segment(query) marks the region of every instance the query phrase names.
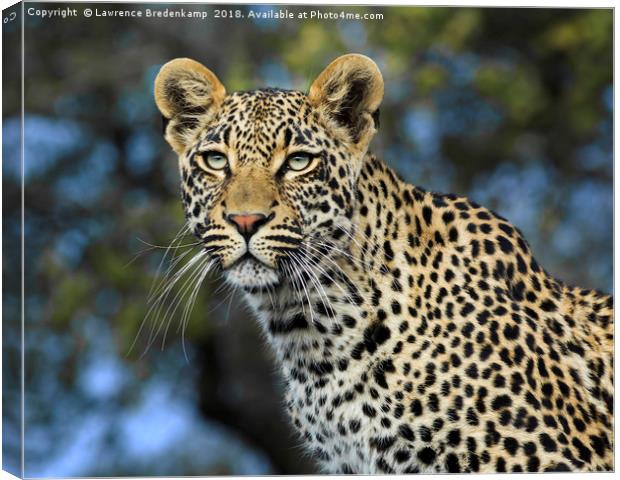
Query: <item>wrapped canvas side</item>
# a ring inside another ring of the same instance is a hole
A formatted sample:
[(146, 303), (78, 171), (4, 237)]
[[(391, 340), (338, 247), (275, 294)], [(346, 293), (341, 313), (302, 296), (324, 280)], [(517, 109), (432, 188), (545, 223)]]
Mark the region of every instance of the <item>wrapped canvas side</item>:
[(22, 428), (23, 412), (22, 380), (23, 316), (23, 208), (22, 153), (23, 141), (22, 118), (22, 3), (20, 2), (2, 11), (2, 31), (4, 47), (2, 51), (3, 74), (2, 111), (3, 120), (2, 139), (3, 174), (2, 197), (2, 299), (2, 382), (2, 469), (12, 475), (23, 476), (23, 432)]

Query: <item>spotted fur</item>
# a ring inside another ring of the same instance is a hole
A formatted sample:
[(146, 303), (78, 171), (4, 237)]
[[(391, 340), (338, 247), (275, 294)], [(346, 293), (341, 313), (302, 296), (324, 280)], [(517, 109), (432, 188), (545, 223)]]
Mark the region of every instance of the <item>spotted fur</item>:
[[(179, 155), (183, 200), (189, 224), (231, 284), (242, 288), (275, 352), (287, 389), (286, 404), (293, 424), (325, 472), (352, 473), (607, 471), (613, 469), (613, 298), (591, 290), (570, 287), (553, 278), (537, 263), (521, 233), (504, 218), (464, 197), (434, 193), (404, 182), (384, 163), (366, 150), (378, 126), (378, 106), (384, 91), (381, 75), (370, 58), (349, 54), (334, 61), (314, 83), (308, 93), (270, 89), (227, 94), (213, 73), (191, 60), (176, 60), (163, 67), (156, 83), (156, 100), (167, 122), (166, 137)], [(267, 219), (247, 241), (228, 219), (233, 214), (261, 213)], [(287, 168), (287, 156), (299, 150), (311, 154), (313, 164), (300, 173)], [(214, 172), (205, 163), (205, 152), (216, 150), (228, 156), (227, 170)]]

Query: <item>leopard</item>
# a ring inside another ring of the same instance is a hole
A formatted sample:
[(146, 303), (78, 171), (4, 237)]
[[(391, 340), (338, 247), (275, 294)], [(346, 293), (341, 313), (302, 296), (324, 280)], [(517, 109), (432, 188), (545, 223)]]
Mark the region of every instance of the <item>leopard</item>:
[(346, 54), (330, 62), (306, 91), (265, 88), (229, 93), (213, 71), (193, 59), (177, 58), (164, 64), (155, 78), (154, 99), (164, 121), (164, 137), (178, 157), (183, 208), (189, 228), (226, 283), (239, 290), (260, 326), (285, 386), (284, 406), (302, 445), (323, 473), (370, 474), (585, 471), (613, 471), (613, 296), (594, 290), (569, 286), (555, 278), (538, 263), (520, 230), (500, 215), (464, 196), (434, 192), (408, 183), (370, 150), (370, 141), (380, 129), (379, 110), (386, 86), (376, 62), (362, 54)]

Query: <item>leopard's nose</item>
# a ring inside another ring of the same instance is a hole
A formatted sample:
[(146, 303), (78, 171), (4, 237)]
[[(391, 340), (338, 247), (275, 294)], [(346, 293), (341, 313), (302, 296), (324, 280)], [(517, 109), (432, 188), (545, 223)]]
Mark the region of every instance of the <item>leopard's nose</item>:
[(253, 213), (249, 214), (230, 214), (226, 216), (227, 221), (233, 224), (245, 239), (248, 243), (253, 234), (263, 225), (273, 218), (273, 212), (271, 215), (267, 216), (261, 213)]

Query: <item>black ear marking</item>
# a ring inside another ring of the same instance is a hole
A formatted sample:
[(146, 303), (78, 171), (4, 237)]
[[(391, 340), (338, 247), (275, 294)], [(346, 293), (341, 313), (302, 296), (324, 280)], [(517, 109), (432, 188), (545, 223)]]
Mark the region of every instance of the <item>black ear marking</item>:
[(374, 122), (375, 126), (376, 129), (378, 130), (380, 126), (380, 109), (378, 109), (373, 113), (372, 114), (372, 118)]
[(162, 115), (161, 117), (162, 121), (162, 134), (165, 134), (166, 132), (167, 127), (170, 121), (171, 120)]
[[(350, 128), (354, 137), (357, 135), (359, 128), (358, 122), (359, 106), (365, 96), (367, 88), (366, 82), (362, 79), (355, 79), (350, 82), (347, 92), (343, 97), (334, 113), (335, 118), (340, 124), (345, 125)], [(334, 91), (338, 88), (335, 84), (331, 90)]]
[[(357, 142), (364, 127), (364, 120), (359, 116), (362, 112), (360, 107), (363, 103), (364, 99), (369, 93), (369, 83), (365, 77), (351, 79), (346, 93), (338, 103), (333, 114), (337, 122), (347, 127), (351, 134), (353, 139)], [(328, 91), (336, 91), (338, 87), (337, 85), (328, 86)], [(372, 116), (375, 121), (375, 115), (373, 112)]]

